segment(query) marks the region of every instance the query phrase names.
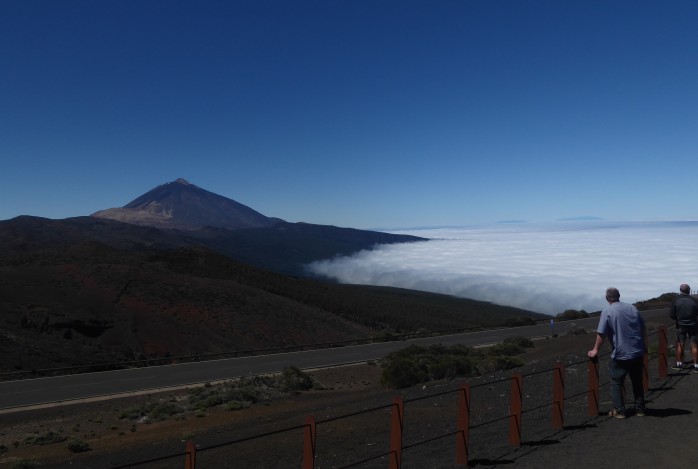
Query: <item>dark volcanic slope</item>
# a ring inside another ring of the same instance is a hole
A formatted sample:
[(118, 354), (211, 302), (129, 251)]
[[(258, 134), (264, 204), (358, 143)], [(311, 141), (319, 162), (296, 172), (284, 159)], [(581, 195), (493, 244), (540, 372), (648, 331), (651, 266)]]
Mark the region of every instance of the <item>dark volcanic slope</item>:
[(0, 257), (13, 256), (27, 252), (50, 250), (67, 247), (86, 242), (97, 242), (120, 249), (132, 250), (153, 249), (172, 249), (192, 244), (177, 232), (169, 232), (154, 228), (137, 226), (106, 219), (87, 217), (80, 217), (58, 220), (28, 216), (21, 216), (10, 220), (0, 221)]
[(206, 229), (190, 233), (191, 238), (213, 250), (224, 254), (233, 259), (287, 275), (306, 276), (305, 265), (317, 260), (349, 255), (362, 250), (371, 249), (379, 244), (385, 244), (427, 241), (423, 238), (324, 225), (280, 222), (271, 227), (230, 231), (214, 229)]
[[(370, 336), (370, 328), (343, 319), (337, 315), (246, 283), (245, 278), (250, 268), (209, 252), (190, 250), (150, 252), (123, 251), (94, 243), (86, 243), (66, 248), (30, 253), (0, 263), (0, 308), (2, 312), (0, 356), (5, 369), (19, 367), (26, 369), (99, 362), (114, 362), (152, 357), (181, 356), (237, 350), (259, 349)], [(284, 277), (269, 273), (256, 273), (271, 279)], [(190, 274), (191, 269), (199, 269), (200, 275)]]
[(201, 248), (183, 248), (165, 251), (116, 249), (93, 241), (68, 246), (40, 249), (28, 249), (16, 255), (0, 257), (0, 369), (41, 369), (61, 366), (281, 347), (349, 340), (379, 335), (421, 330), (447, 330), (485, 324), (500, 324), (510, 316), (538, 316), (526, 311), (440, 295), (394, 289), (329, 284), (272, 273), (232, 261), (228, 258)]
[(161, 185), (137, 198), (123, 207), (104, 210), (94, 213), (93, 217), (110, 219), (140, 225), (164, 228), (190, 230), (210, 226), (228, 229), (255, 228), (271, 226), (281, 220), (268, 217), (238, 202), (205, 190), (180, 178), (175, 181)]
[(58, 220), (25, 216), (0, 222), (0, 257), (13, 255), (28, 251), (68, 247), (78, 243), (90, 242), (101, 243), (118, 249), (135, 250), (153, 249), (166, 250), (182, 247), (205, 247), (235, 260), (280, 273), (305, 277), (304, 266), (311, 262), (340, 255), (348, 255), (381, 244), (422, 241), (422, 238), (322, 225), (279, 222), (268, 228), (233, 230), (217, 228), (208, 228), (195, 231), (168, 230), (142, 226), (93, 217), (80, 217)]

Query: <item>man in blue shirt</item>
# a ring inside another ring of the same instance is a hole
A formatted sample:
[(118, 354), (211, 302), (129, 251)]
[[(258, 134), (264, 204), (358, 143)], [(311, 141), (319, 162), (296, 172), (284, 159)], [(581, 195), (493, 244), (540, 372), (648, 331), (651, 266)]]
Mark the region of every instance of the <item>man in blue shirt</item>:
[(610, 360), (611, 393), (613, 408), (608, 414), (621, 419), (626, 417), (625, 407), (622, 390), (626, 376), (630, 375), (635, 402), (635, 414), (639, 416), (645, 416), (644, 390), (642, 381), (643, 375), (643, 358), (646, 350), (645, 341), (645, 325), (642, 317), (633, 305), (620, 302), (620, 294), (617, 288), (607, 288), (606, 293), (606, 299), (609, 304), (601, 313), (595, 345), (588, 353), (589, 359), (596, 359), (601, 345), (607, 338), (612, 348)]

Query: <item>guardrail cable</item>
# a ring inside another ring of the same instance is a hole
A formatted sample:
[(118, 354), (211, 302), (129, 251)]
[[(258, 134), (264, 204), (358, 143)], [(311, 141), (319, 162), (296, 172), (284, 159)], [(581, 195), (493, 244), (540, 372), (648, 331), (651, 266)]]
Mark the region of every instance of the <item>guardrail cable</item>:
[[(565, 397), (563, 386), (562, 397), (558, 402), (550, 402), (525, 409), (514, 409), (506, 415), (473, 425), (468, 425), (468, 430), (473, 430), (496, 423), (507, 420), (511, 421), (512, 417), (516, 417), (519, 425), (521, 424), (515, 412), (525, 413), (532, 412), (555, 405), (559, 405), (565, 401), (588, 395), (589, 389)], [(555, 367), (531, 372), (524, 375), (517, 373), (510, 377), (505, 377), (472, 385), (469, 389), (476, 389), (486, 386), (491, 387), (498, 384), (510, 381), (518, 383), (516, 386), (512, 385), (512, 394), (515, 390), (520, 394), (523, 386), (523, 377), (527, 378), (548, 373), (560, 372), (566, 374), (565, 368), (559, 365)], [(197, 449), (198, 452), (206, 451), (279, 434), (306, 428), (306, 424), (263, 433)], [(382, 410), (393, 408), (398, 404), (394, 403), (383, 405), (329, 418), (316, 422), (319, 425)], [(453, 389), (416, 397), (404, 401), (400, 398), (396, 398), (399, 403), (399, 408), (402, 409), (402, 405), (462, 392), (462, 389)], [(411, 449), (437, 440), (464, 433), (461, 429), (450, 432), (407, 445), (398, 444), (397, 451)], [(154, 458), (125, 465), (115, 466), (110, 469), (120, 469), (158, 462), (174, 458), (180, 458), (188, 453), (180, 453)], [(355, 467), (377, 459), (395, 456), (395, 449), (338, 467), (340, 469)], [(584, 364), (590, 361), (584, 360), (567, 365), (570, 368)], [(598, 384), (599, 388), (610, 384), (610, 378)], [(599, 355), (597, 358), (604, 358), (610, 355), (610, 351)], [(402, 428), (402, 410), (400, 410), (399, 419), (400, 428)], [(659, 333), (656, 331), (646, 337)]]

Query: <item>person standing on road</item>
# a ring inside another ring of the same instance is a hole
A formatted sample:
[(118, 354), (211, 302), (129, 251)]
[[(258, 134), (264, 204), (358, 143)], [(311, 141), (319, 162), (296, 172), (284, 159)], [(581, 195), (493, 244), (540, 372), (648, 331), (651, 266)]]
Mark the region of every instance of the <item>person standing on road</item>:
[(588, 353), (588, 357), (594, 361), (597, 357), (601, 345), (607, 338), (612, 348), (610, 361), (611, 393), (613, 408), (608, 415), (621, 419), (626, 417), (625, 405), (622, 391), (626, 376), (630, 377), (635, 401), (634, 406), (636, 416), (645, 416), (645, 406), (643, 382), (643, 358), (646, 350), (645, 341), (645, 322), (634, 305), (620, 302), (620, 294), (618, 289), (611, 287), (606, 290), (606, 301), (610, 304), (602, 312), (600, 317), (595, 345)]
[(682, 370), (684, 365), (684, 352), (686, 339), (690, 340), (691, 349), (693, 361), (693, 372), (698, 374), (698, 301), (690, 295), (690, 286), (683, 283), (680, 287), (680, 294), (672, 303), (670, 307), (670, 317), (676, 321), (676, 366), (671, 367), (678, 370)]

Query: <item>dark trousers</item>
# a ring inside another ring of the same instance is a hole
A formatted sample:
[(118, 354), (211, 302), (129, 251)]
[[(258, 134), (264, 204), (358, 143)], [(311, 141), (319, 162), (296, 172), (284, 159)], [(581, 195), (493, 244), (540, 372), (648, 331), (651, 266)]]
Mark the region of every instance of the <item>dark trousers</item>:
[(624, 400), (622, 390), (626, 376), (630, 376), (634, 398), (636, 411), (644, 411), (645, 406), (643, 382), (643, 368), (644, 370), (643, 357), (630, 360), (610, 360), (611, 394), (614, 409), (620, 412), (624, 412), (625, 408)]

